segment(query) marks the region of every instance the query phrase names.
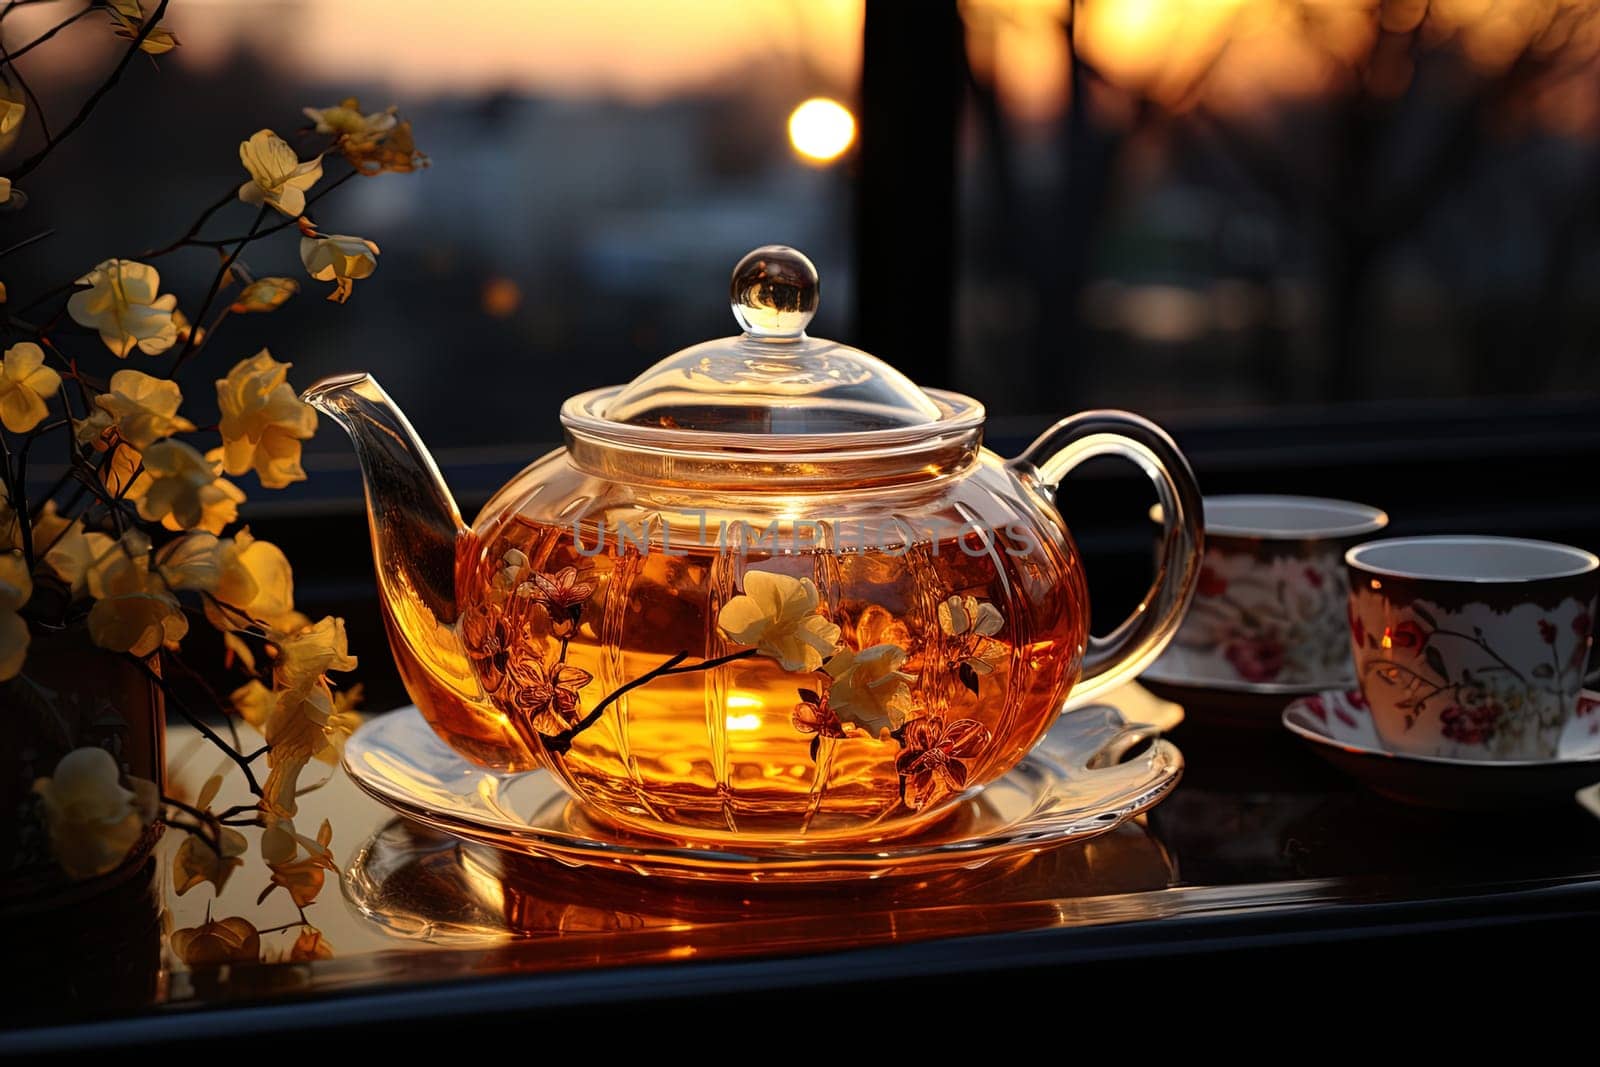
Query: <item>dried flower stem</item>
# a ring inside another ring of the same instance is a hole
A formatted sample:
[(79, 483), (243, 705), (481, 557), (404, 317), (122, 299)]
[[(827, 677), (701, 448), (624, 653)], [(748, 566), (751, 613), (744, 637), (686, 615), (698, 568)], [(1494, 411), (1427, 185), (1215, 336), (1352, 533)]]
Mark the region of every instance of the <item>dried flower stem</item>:
[[(159, 672), (155, 671), (144, 658), (130, 655), (126, 657), (139, 666), (149, 680), (161, 688), (169, 704), (174, 710), (241, 769), (252, 795), (259, 797), (264, 793), (251, 767), (251, 763), (233, 748), (178, 697)], [(180, 660), (171, 656), (165, 656), (163, 662), (175, 663), (192, 671)]]
[(577, 723), (556, 734), (550, 735), (539, 733), (539, 737), (549, 753), (564, 753), (569, 750), (574, 739), (581, 733), (598, 722), (608, 707), (630, 691), (666, 675), (691, 673), (712, 669), (730, 662), (751, 657), (759, 651), (755, 648), (748, 648), (687, 666), (680, 666), (689, 656), (689, 652), (679, 652), (655, 668), (621, 686), (606, 697)]
[[(164, 821), (175, 829), (179, 829), (201, 838), (214, 853), (220, 856), (222, 852), (220, 838), (220, 834), (214, 835), (207, 832), (205, 824), (198, 821), (193, 822), (169, 816)], [(171, 803), (171, 798), (162, 797), (163, 801)]]
[[(235, 242), (259, 239), (267, 237), (299, 224), (300, 217), (289, 218), (257, 232), (214, 239), (190, 240), (186, 243), (191, 246), (220, 248)], [(361, 172), (353, 169), (319, 189), (306, 200), (307, 209)]]
[(263, 203), (250, 230), (223, 260), (199, 309), (192, 322), (188, 338), (169, 372), (169, 377), (176, 377), (177, 373), (197, 349), (204, 322), (211, 306), (227, 278), (232, 267), (247, 244), (257, 236), (271, 208)]
[(4, 21), (14, 9), (21, 7), (60, 2), (60, 0), (7, 0), (3, 7), (0, 7), (0, 24)]
[(178, 798), (163, 794), (160, 799), (164, 803), (177, 808), (203, 820), (209, 820), (216, 818), (211, 813)]
[[(95, 8), (95, 4), (91, 4), (57, 24), (30, 42), (8, 56), (6, 61), (11, 62), (37, 47), (45, 43), (69, 26), (91, 13)], [(17, 1), (7, 5), (5, 12), (0, 12), (0, 19), (4, 18), (17, 5)]]
[(237, 186), (231, 186), (228, 191), (204, 210), (184, 234), (166, 246), (145, 251), (129, 259), (144, 260), (165, 255), (184, 247), (193, 241), (207, 222), (219, 211), (237, 199)]
[(10, 69), (11, 73), (23, 91), (28, 104), (37, 119), (44, 137), (48, 141), (52, 136), (43, 107), (26, 79), (14, 63), (15, 56), (5, 49), (3, 42), (0, 42), (0, 62)]
[(220, 828), (223, 822), (212, 814), (177, 798), (163, 794), (160, 798), (162, 803), (194, 816), (197, 822), (192, 824), (169, 817), (167, 819), (168, 824), (201, 837), (217, 856), (222, 856), (222, 849)]
[(4, 258), (33, 244), (54, 235), (56, 231), (53, 227), (22, 239), (5, 248), (0, 250), (0, 258)]
[[(156, 9), (145, 21), (106, 80), (90, 95), (73, 118), (56, 137), (48, 139), (43, 147), (23, 161), (10, 175), (14, 182), (32, 172), (54, 149), (83, 125), (100, 101), (118, 82), (145, 40), (154, 30), (168, 7), (170, 0), (159, 0)], [(47, 39), (61, 28), (92, 10), (92, 6), (12, 55), (14, 59)]]

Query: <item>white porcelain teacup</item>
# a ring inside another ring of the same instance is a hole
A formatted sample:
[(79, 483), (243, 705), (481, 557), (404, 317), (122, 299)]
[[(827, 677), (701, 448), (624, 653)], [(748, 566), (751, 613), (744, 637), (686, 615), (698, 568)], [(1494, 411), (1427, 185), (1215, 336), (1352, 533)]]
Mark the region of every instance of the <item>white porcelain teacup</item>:
[(1379, 736), (1389, 750), (1425, 756), (1483, 760), (1548, 760), (1556, 757), (1562, 731), (1577, 708), (1592, 637), (1593, 612), (1600, 585), (1600, 558), (1580, 549), (1550, 542), (1479, 536), (1447, 536), (1376, 540), (1346, 553), (1351, 589), (1349, 619), (1356, 669)]
[(1270, 692), (1291, 692), (1354, 687), (1355, 679), (1347, 643), (1345, 550), (1385, 528), (1389, 517), (1376, 507), (1338, 500), (1284, 495), (1224, 495), (1204, 498), (1205, 541), (1202, 571), (1188, 613), (1172, 643), (1147, 673), (1154, 680), (1170, 684)]

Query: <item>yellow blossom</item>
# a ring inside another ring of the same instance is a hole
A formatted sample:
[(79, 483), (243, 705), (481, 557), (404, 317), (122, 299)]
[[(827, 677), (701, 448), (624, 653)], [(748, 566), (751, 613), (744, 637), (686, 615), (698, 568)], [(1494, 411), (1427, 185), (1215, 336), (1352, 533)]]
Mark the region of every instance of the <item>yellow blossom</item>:
[(314, 758), (335, 767), (340, 761), (345, 743), (362, 721), (361, 713), (357, 709), (364, 699), (364, 687), (358, 684), (347, 690), (341, 690), (333, 695), (333, 709), (323, 726), (326, 744), (314, 754)]
[(255, 673), (256, 665), (254, 652), (248, 643), (236, 632), (229, 630), (222, 633), (224, 648), (224, 667), (232, 668), (236, 660), (248, 673)]
[(0, 136), (7, 136), (19, 129), (26, 115), (25, 97), (20, 88), (13, 84), (12, 77), (0, 77)]
[(189, 444), (167, 438), (152, 445), (143, 452), (144, 469), (152, 478), (149, 488), (138, 502), (139, 515), (148, 520), (159, 521), (169, 530), (202, 529), (216, 534), (237, 518), (238, 506), (246, 496), (230, 482), (218, 476), (216, 466)]
[(253, 679), (232, 692), (229, 697), (232, 707), (245, 721), (258, 730), (263, 730), (268, 717), (273, 707), (275, 699), (270, 689), (258, 680)]
[(176, 414), (183, 398), (177, 382), (160, 379), (133, 369), (123, 369), (111, 376), (108, 392), (95, 397), (95, 406), (111, 415), (122, 438), (137, 448), (144, 449), (157, 440), (175, 433), (195, 430), (194, 424)]
[(45, 564), (78, 595), (84, 591), (88, 569), (93, 559), (92, 551), (81, 520), (76, 518), (69, 519), (58, 514), (54, 500), (48, 501), (33, 525), (33, 539), (36, 556), (42, 556)]
[(328, 744), (325, 729), (334, 709), (331, 689), (325, 680), (318, 678), (312, 682), (278, 690), (274, 694), (260, 729), (270, 748), (267, 756), (269, 772), (262, 784), (264, 810), (276, 817), (288, 818), (296, 814), (298, 781), (305, 765)]
[[(129, 41), (137, 39), (146, 19), (139, 0), (108, 0), (108, 10), (116, 36)], [(163, 54), (177, 47), (179, 42), (175, 35), (159, 22), (144, 38), (139, 45), (141, 51), (151, 55)]]
[(989, 638), (1000, 631), (1004, 624), (1003, 614), (992, 603), (979, 601), (973, 596), (951, 596), (938, 605), (937, 616), (942, 631), (949, 636), (962, 636), (970, 633)]
[(358, 143), (377, 142), (389, 134), (396, 126), (396, 108), (392, 106), (385, 111), (363, 114), (358, 98), (350, 97), (333, 106), (321, 109), (309, 107), (303, 108), (303, 113), (314, 122), (317, 134), (334, 134)]
[(344, 619), (330, 616), (291, 636), (278, 635), (279, 652), (275, 668), (275, 674), (278, 686), (288, 689), (312, 684), (329, 671), (349, 671), (357, 668), (357, 659), (349, 654)]
[(263, 832), (260, 852), (272, 872), (270, 885), (258, 896), (258, 905), (276, 888), (281, 886), (287, 889), (296, 906), (303, 909), (315, 901), (324, 884), (326, 872), (337, 870), (329, 847), (332, 835), (331, 825), (326, 819), (322, 823), (314, 841), (295, 832), (289, 819), (280, 819)]
[(138, 450), (124, 443), (118, 443), (102, 463), (100, 469), (100, 478), (108, 493), (119, 500), (138, 501), (147, 493), (152, 481), (151, 476), (142, 469), (143, 457)]
[(207, 332), (202, 328), (193, 326), (180, 309), (173, 309), (173, 320), (176, 330), (176, 342), (180, 344), (188, 344), (192, 334), (195, 346), (203, 343)]
[(282, 488), (307, 477), (301, 465), (302, 442), (315, 434), (317, 422), (316, 410), (301, 400), (286, 378), (291, 364), (276, 361), (265, 349), (235, 365), (226, 378), (217, 380), (216, 387), (221, 418), (219, 428), (223, 440), (222, 465), (225, 472), (236, 477), (254, 468), (264, 488)]
[[(356, 659), (348, 655), (343, 620), (330, 617), (290, 635), (274, 634), (278, 650), (274, 679), (277, 689), (269, 694), (259, 683), (245, 685), (231, 694), (235, 709), (260, 729), (268, 745), (268, 775), (262, 783), (262, 806), (271, 818), (285, 820), (296, 814), (298, 778), (311, 758), (337, 759), (325, 753), (342, 745), (345, 733), (354, 727), (348, 700), (342, 708), (337, 704), (324, 674), (331, 670), (347, 671), (356, 667)], [(268, 839), (263, 837), (263, 856), (268, 856)]]
[(842, 722), (858, 724), (874, 736), (880, 736), (883, 731), (899, 727), (912, 707), (908, 684), (917, 679), (899, 670), (906, 658), (905, 650), (892, 644), (880, 644), (857, 651), (845, 650), (831, 657), (822, 667), (833, 680), (828, 693), (829, 706)]
[(221, 569), (221, 543), (214, 533), (206, 531), (194, 531), (165, 545), (156, 555), (156, 569), (169, 588), (176, 590), (192, 590), (211, 591), (219, 583)]
[(292, 218), (303, 214), (306, 204), (305, 192), (322, 177), (321, 155), (302, 163), (291, 147), (273, 131), (262, 128), (240, 145), (240, 159), (252, 179), (241, 185), (238, 194), (242, 201), (255, 205), (266, 204)]
[(292, 611), (283, 616), (275, 630), (279, 641), (300, 633), (313, 626), (310, 618), (299, 611)]
[(285, 958), (285, 962), (309, 962), (334, 958), (333, 948), (320, 930), (308, 926), (303, 928)]
[(961, 665), (961, 680), (977, 694), (977, 678), (992, 673), (1004, 662), (1006, 647), (990, 639), (1004, 627), (1004, 617), (1000, 610), (988, 601), (979, 602), (974, 596), (952, 595), (938, 605), (937, 617), (942, 633), (956, 639), (954, 655)]
[(217, 894), (221, 893), (233, 871), (243, 865), (242, 856), (248, 846), (245, 837), (238, 831), (228, 827), (219, 827), (220, 854), (201, 834), (190, 833), (179, 847), (174, 857), (173, 878), (177, 895), (182, 896), (190, 889), (204, 882), (211, 881)]
[(33, 788), (41, 802), (53, 852), (62, 869), (72, 878), (80, 879), (106, 873), (119, 865), (143, 833), (154, 811), (154, 786), (132, 779), (136, 789), (124, 788), (116, 760), (103, 748), (88, 746), (69, 751), (56, 766), (52, 777), (37, 779)]
[(129, 529), (119, 539), (100, 532), (89, 532), (85, 534), (89, 560), (86, 572), (87, 589), (92, 597), (99, 598), (110, 595), (112, 587), (126, 584), (125, 568), (131, 566), (142, 572), (147, 571), (151, 545), (148, 536), (139, 530)]
[(0, 360), (0, 424), (13, 433), (28, 433), (48, 416), (45, 398), (55, 395), (62, 380), (54, 369), (43, 366), (44, 352), (40, 346), (31, 342), (21, 342), (5, 350)]
[(347, 301), (352, 291), (354, 281), (368, 277), (375, 271), (379, 249), (376, 244), (363, 238), (347, 235), (320, 235), (302, 237), (300, 248), (302, 261), (310, 276), (318, 281), (335, 281), (335, 288), (327, 299), (341, 303)]
[(272, 276), (252, 281), (242, 290), (229, 309), (233, 313), (258, 313), (269, 312), (279, 307), (299, 291), (300, 283), (293, 278)]
[(139, 531), (128, 531), (119, 542), (99, 533), (86, 534), (94, 558), (87, 573), (88, 592), (96, 601), (88, 616), (90, 637), (99, 647), (146, 657), (164, 644), (174, 647), (188, 630), (187, 617), (159, 574), (149, 571), (150, 541)]
[(84, 419), (73, 419), (74, 438), (78, 445), (91, 445), (96, 451), (104, 452), (111, 446), (114, 436), (111, 432), (116, 424), (116, 419), (110, 412), (97, 407), (89, 412)]
[(32, 581), (24, 558), (18, 553), (0, 554), (0, 682), (15, 677), (22, 668), (30, 641), (30, 634), (26, 621), (20, 616), (20, 610), (32, 596)]
[(383, 138), (376, 140), (362, 140), (347, 138), (341, 143), (340, 148), (347, 160), (364, 175), (373, 176), (382, 173), (407, 173), (429, 166), (428, 157), (416, 150), (410, 122), (400, 122)]
[(360, 720), (351, 705), (360, 698), (359, 687), (343, 699), (335, 698), (327, 681), (319, 677), (314, 681), (268, 693), (263, 685), (247, 685), (232, 693), (235, 706), (246, 720), (257, 724), (269, 746), (268, 758), (269, 772), (262, 784), (264, 809), (275, 818), (288, 819), (297, 813), (298, 782), (307, 763), (313, 758), (329, 764), (337, 764), (345, 742)]
[(169, 944), (175, 955), (188, 966), (218, 966), (223, 964), (256, 962), (260, 956), (260, 936), (253, 924), (241, 917), (229, 917), (215, 921), (209, 920), (200, 926), (173, 930), (169, 937)]
[(205, 605), (207, 619), (221, 631), (247, 629), (253, 623), (263, 623), (269, 628), (279, 628), (293, 616), (293, 573), (288, 560), (281, 550), (271, 543), (254, 538), (246, 527), (231, 538), (221, 540), (218, 545), (218, 578)]
[(173, 294), (158, 296), (160, 277), (156, 268), (132, 261), (108, 259), (77, 280), (78, 284), (90, 287), (73, 294), (68, 301), (67, 310), (74, 321), (99, 333), (102, 340), (116, 356), (125, 357), (136, 347), (144, 353), (154, 355), (167, 351), (177, 341), (178, 329), (173, 313), (178, 298)]
[(736, 596), (723, 606), (718, 617), (718, 625), (729, 640), (738, 644), (756, 646), (760, 654), (778, 660), (785, 672), (815, 671), (838, 644), (841, 629), (817, 613), (819, 602), (818, 590), (810, 579), (751, 569), (745, 574), (742, 595)]

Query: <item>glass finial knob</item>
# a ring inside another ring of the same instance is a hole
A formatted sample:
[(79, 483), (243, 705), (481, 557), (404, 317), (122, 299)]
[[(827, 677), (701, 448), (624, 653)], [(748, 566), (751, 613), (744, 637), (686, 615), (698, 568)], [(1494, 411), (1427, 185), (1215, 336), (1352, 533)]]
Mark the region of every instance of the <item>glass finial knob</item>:
[(804, 254), (788, 246), (770, 245), (751, 250), (734, 268), (729, 295), (734, 315), (747, 335), (768, 338), (796, 338), (802, 336), (818, 306), (820, 283), (816, 267)]

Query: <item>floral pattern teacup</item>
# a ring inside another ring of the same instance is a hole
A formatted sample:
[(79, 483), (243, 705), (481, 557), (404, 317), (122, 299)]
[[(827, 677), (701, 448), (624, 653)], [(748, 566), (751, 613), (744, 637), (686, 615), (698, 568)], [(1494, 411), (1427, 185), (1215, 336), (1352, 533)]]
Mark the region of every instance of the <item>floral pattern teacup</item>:
[(1353, 687), (1356, 679), (1348, 651), (1344, 552), (1353, 544), (1382, 530), (1389, 520), (1382, 510), (1355, 503), (1304, 496), (1212, 496), (1205, 499), (1206, 536), (1203, 566), (1194, 599), (1175, 639), (1148, 673), (1155, 680), (1176, 684), (1248, 689), (1315, 690)]
[(1389, 750), (1414, 755), (1486, 760), (1544, 760), (1556, 757), (1562, 732), (1577, 709), (1591, 643), (1596, 594), (1600, 589), (1600, 558), (1580, 549), (1548, 542), (1489, 537), (1412, 537), (1374, 542), (1349, 550), (1349, 625), (1359, 679), (1380, 738)]

